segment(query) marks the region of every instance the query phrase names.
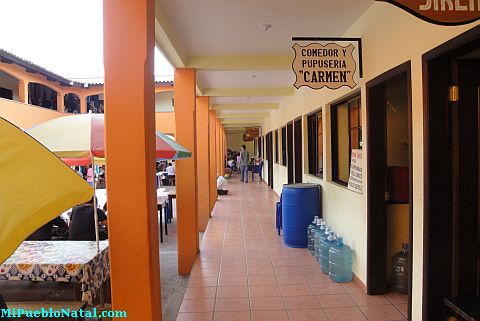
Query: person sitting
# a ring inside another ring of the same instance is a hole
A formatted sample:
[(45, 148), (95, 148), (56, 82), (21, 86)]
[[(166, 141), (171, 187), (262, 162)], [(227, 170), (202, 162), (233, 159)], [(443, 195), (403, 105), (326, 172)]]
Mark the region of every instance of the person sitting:
[(175, 169), (172, 163), (168, 163), (168, 165), (166, 169), (167, 175), (167, 182), (169, 183), (173, 183), (170, 185), (175, 185)]
[(217, 194), (220, 195), (227, 195), (228, 193), (227, 187), (227, 183), (226, 179), (222, 176), (218, 176), (217, 179)]
[(29, 241), (50, 241), (52, 238), (52, 231), (54, 226), (58, 226), (58, 227), (63, 229), (68, 230), (68, 226), (66, 222), (59, 216), (45, 224), (30, 235), (26, 240)]
[(105, 189), (106, 187), (106, 182), (105, 167), (103, 166), (99, 169), (98, 178), (96, 184), (96, 188), (99, 189)]
[[(95, 230), (94, 208), (93, 199), (83, 204), (77, 206), (72, 209), (70, 225), (70, 231), (69, 240), (84, 241), (96, 241)], [(107, 224), (107, 217), (101, 209), (97, 208), (98, 222), (106, 226)]]

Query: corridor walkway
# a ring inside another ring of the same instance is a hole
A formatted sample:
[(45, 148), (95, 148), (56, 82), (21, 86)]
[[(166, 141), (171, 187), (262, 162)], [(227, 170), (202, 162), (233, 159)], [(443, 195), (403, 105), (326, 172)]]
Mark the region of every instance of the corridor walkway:
[(220, 197), (218, 201), (201, 245), (201, 251), (191, 275), (177, 321), (329, 321), (345, 321), (368, 320), (373, 321), (406, 320), (402, 312), (406, 314), (406, 296), (394, 294), (384, 296), (367, 296), (354, 283), (340, 284), (334, 283), (320, 271), (319, 265), (306, 249), (291, 249), (284, 246), (275, 229), (275, 204), (278, 198), (265, 184), (258, 181), (246, 184), (240, 182), (236, 175), (229, 182), (230, 195)]

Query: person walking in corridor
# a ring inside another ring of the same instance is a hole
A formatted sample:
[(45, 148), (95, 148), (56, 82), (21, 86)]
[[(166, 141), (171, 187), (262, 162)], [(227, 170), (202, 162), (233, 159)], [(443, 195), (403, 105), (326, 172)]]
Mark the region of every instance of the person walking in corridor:
[(242, 145), (242, 148), (240, 154), (240, 160), (239, 164), (241, 173), (241, 177), (240, 181), (248, 183), (248, 169), (249, 157), (249, 153), (246, 149), (246, 145)]

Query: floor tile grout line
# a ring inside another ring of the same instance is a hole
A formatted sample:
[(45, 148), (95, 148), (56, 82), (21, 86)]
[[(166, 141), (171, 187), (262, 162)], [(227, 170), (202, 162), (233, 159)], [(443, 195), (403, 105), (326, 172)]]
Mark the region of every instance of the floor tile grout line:
[[(245, 276), (247, 283), (250, 317), (253, 318), (253, 312), (251, 304), (251, 299), (248, 279), (253, 275), (248, 274), (249, 262), (258, 259), (267, 259), (267, 257), (260, 256), (257, 254), (248, 254), (249, 252), (255, 253), (255, 246), (247, 245), (248, 233), (246, 233), (247, 229), (252, 228), (258, 229), (262, 236), (263, 243), (262, 248), (268, 253), (268, 260), (274, 272), (272, 276), (275, 284), (280, 288), (279, 278), (282, 274), (276, 274), (275, 267), (284, 267), (280, 264), (274, 266), (274, 262), (284, 257), (295, 260), (300, 260), (306, 258), (298, 252), (288, 249), (281, 242), (277, 242), (278, 238), (276, 234), (273, 236), (273, 229), (268, 228), (269, 224), (273, 221), (269, 219), (270, 211), (266, 216), (267, 211), (265, 207), (261, 205), (255, 210), (251, 210), (254, 202), (248, 202), (248, 197), (251, 197), (255, 192), (251, 190), (242, 196), (235, 205), (241, 205), (233, 211), (230, 206), (222, 206), (216, 211), (223, 227), (223, 237), (221, 245), (221, 252), (219, 260), (215, 298), (216, 301), (220, 282), (221, 271), (225, 269), (225, 253), (232, 255), (226, 240), (226, 236), (229, 231), (233, 232), (234, 236), (232, 243), (233, 252), (235, 247), (242, 247), (244, 254), (243, 262), (247, 272)], [(304, 277), (306, 283), (314, 294), (316, 300), (319, 304), (318, 294), (313, 290), (313, 284), (308, 276), (314, 274), (312, 269), (304, 268), (298, 264), (294, 266), (301, 272), (300, 275)], [(288, 318), (291, 319), (290, 314), (285, 301), (286, 296), (281, 293), (282, 299), (284, 303), (284, 308), (287, 312)], [(342, 285), (342, 292), (348, 296), (353, 302), (353, 297), (354, 293), (349, 293)], [(403, 314), (387, 297), (385, 305), (393, 305), (398, 312), (403, 316)], [(360, 309), (361, 307), (358, 303), (354, 301), (355, 307), (360, 310), (362, 315), (366, 318), (366, 314)], [(241, 229), (234, 228), (236, 221), (241, 223)], [(218, 258), (213, 250), (211, 258)], [(318, 309), (325, 311), (326, 309), (319, 305)], [(269, 199), (265, 200), (269, 203), (275, 201)], [(330, 321), (330, 318), (325, 314), (325, 318)], [(228, 260), (230, 264), (236, 260)], [(209, 227), (209, 232), (213, 231)], [(267, 238), (267, 234), (272, 236)]]

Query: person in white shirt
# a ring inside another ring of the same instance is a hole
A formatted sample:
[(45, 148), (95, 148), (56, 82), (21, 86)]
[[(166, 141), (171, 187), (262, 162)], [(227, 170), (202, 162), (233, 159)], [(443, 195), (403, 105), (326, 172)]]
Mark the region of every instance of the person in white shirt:
[(167, 175), (169, 178), (173, 177), (174, 179), (175, 175), (175, 168), (171, 165), (173, 164), (169, 163), (167, 168), (166, 169)]
[(168, 165), (166, 169), (165, 168), (166, 174), (166, 178), (164, 175), (163, 178), (163, 183), (166, 185), (175, 185), (175, 169), (172, 163), (168, 163)]
[(227, 195), (228, 193), (227, 187), (227, 183), (226, 179), (222, 176), (218, 176), (217, 179), (217, 194), (220, 195)]

